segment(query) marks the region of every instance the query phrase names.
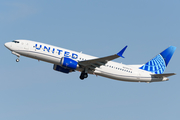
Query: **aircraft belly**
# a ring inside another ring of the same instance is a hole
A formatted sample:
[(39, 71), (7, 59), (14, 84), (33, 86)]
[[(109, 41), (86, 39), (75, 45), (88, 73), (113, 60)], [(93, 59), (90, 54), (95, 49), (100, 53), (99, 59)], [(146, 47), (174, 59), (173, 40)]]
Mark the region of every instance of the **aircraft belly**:
[(29, 57), (35, 59), (47, 62), (55, 64), (60, 64), (60, 57), (58, 57), (52, 54), (47, 54), (49, 53), (46, 54), (38, 52), (30, 51), (19, 51), (17, 52), (23, 56)]
[(93, 72), (97, 75), (109, 78), (122, 81), (128, 81), (135, 82), (139, 82), (138, 78), (137, 80), (137, 75), (131, 74), (133, 75), (129, 74), (125, 74), (120, 72), (114, 72), (116, 71), (112, 72), (114, 71), (109, 72), (109, 71), (96, 70)]

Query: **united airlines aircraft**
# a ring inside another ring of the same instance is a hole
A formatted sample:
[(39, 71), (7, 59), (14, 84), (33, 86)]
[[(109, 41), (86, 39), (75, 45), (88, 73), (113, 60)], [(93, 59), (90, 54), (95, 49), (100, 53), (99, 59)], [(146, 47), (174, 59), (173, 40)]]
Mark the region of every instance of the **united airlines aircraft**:
[(124, 58), (123, 55), (124, 51), (126, 50), (127, 46), (124, 47), (121, 51), (116, 54), (104, 57), (99, 58), (78, 52), (46, 44), (38, 42), (27, 40), (13, 40), (15, 41), (5, 43), (5, 47), (9, 49), (12, 53), (13, 54), (17, 56), (16, 62), (19, 62), (19, 58), (20, 56), (24, 56), (28, 57), (42, 61), (48, 62), (54, 64), (53, 69), (60, 72), (67, 73), (73, 72), (75, 71), (79, 71), (81, 72), (80, 77), (81, 80), (88, 77), (88, 74), (92, 74), (94, 75), (101, 76), (113, 79), (122, 81), (137, 82), (145, 82), (149, 83), (152, 82), (165, 81), (170, 80), (166, 77), (168, 77), (176, 74), (174, 73), (164, 73), (165, 70), (172, 56), (175, 51), (176, 47), (172, 46), (169, 47), (152, 59), (146, 63), (141, 65), (125, 65), (121, 63), (114, 62), (111, 60), (113, 60), (120, 57)]

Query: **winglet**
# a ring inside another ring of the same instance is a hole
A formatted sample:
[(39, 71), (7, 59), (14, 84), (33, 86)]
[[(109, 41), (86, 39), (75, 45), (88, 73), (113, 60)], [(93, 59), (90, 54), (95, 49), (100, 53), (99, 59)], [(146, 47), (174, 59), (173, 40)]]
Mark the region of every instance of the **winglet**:
[(123, 58), (125, 57), (122, 56), (127, 47), (126, 45), (118, 54), (117, 52), (117, 55)]

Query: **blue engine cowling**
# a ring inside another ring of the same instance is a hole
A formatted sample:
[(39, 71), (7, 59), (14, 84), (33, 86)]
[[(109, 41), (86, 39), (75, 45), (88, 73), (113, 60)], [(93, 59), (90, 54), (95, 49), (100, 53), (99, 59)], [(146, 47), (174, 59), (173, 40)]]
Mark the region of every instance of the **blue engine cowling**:
[(63, 57), (62, 59), (61, 57), (60, 66), (61, 66), (65, 68), (65, 69), (69, 69), (74, 70), (77, 68), (78, 64), (78, 62), (73, 60), (69, 58)]
[(53, 69), (60, 72), (67, 73), (71, 72), (71, 70), (69, 69), (64, 68), (58, 65), (55, 65), (55, 63)]

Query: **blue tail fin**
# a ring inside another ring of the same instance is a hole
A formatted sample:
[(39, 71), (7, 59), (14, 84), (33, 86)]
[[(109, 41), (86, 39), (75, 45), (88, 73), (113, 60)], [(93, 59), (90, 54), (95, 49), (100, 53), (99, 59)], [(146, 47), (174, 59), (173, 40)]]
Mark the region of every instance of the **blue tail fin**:
[(176, 48), (177, 47), (171, 46), (169, 47), (159, 54), (154, 58), (145, 64), (141, 67), (139, 68), (141, 69), (151, 72), (155, 74), (162, 74), (165, 70), (172, 56), (176, 49)]

